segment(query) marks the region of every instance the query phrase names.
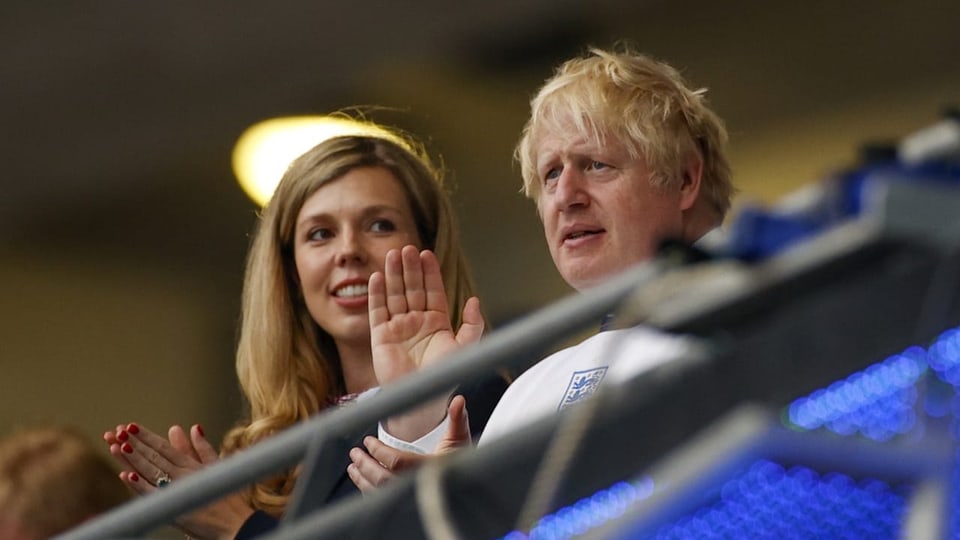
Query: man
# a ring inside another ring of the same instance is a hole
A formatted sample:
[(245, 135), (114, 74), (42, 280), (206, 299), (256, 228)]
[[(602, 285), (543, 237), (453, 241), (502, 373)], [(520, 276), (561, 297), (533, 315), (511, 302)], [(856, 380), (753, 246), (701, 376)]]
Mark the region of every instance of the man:
[[(724, 148), (726, 133), (720, 118), (707, 107), (703, 90), (691, 90), (676, 69), (641, 54), (593, 49), (586, 56), (569, 60), (548, 80), (531, 102), (531, 114), (516, 151), (523, 177), (525, 194), (536, 202), (551, 257), (565, 281), (578, 290), (586, 290), (655, 255), (659, 245), (668, 238), (691, 244), (722, 223), (734, 190)], [(638, 327), (617, 333), (603, 332), (547, 358), (520, 376), (507, 390), (490, 419), (480, 443), (509, 434), (523, 424), (589, 396), (604, 379), (618, 371), (626, 377), (680, 355), (684, 346), (680, 340)], [(373, 458), (356, 448), (350, 453), (353, 462), (348, 472), (360, 489), (369, 489), (390, 477), (390, 472), (417, 462), (417, 457), (392, 450), (370, 437), (364, 443)], [(612, 339), (622, 339), (623, 360), (614, 371), (604, 352)], [(451, 409), (451, 433), (446, 443), (453, 446), (461, 412), (457, 401)], [(388, 267), (386, 293), (403, 291), (401, 274), (391, 277)], [(387, 305), (383, 294), (378, 300), (371, 286), (371, 301)], [(404, 320), (405, 313), (390, 313), (390, 319)]]

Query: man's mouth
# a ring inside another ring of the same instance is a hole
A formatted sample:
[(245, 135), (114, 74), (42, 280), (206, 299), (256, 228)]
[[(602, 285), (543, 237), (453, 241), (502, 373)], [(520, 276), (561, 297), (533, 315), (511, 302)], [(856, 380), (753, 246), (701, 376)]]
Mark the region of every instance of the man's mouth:
[(575, 240), (586, 237), (602, 233), (603, 232), (602, 228), (597, 230), (591, 230), (579, 231), (568, 234), (564, 237), (564, 241), (571, 240)]

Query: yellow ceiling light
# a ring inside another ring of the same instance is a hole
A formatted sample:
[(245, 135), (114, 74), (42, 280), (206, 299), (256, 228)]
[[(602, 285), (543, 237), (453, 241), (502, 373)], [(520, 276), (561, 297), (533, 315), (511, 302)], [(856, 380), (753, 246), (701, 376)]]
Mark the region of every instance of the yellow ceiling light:
[(233, 151), (232, 162), (234, 172), (241, 186), (251, 199), (261, 206), (265, 205), (291, 162), (305, 152), (326, 139), (343, 135), (370, 135), (388, 139), (406, 145), (397, 135), (373, 123), (335, 116), (301, 116), (270, 119), (257, 123), (246, 130), (239, 139)]

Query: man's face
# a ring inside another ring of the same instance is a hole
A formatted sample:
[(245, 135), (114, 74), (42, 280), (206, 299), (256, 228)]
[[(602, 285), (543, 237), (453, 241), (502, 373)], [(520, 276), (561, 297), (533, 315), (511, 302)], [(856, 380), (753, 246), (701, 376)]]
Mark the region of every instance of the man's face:
[(661, 188), (651, 186), (649, 169), (643, 159), (632, 158), (627, 150), (610, 136), (602, 147), (590, 138), (579, 136), (569, 137), (553, 132), (544, 134), (538, 141), (537, 172), (541, 188), (538, 200), (546, 240), (554, 262), (565, 281), (577, 290), (594, 286), (635, 264), (653, 257), (661, 239), (682, 235), (683, 210), (689, 203), (677, 185)]

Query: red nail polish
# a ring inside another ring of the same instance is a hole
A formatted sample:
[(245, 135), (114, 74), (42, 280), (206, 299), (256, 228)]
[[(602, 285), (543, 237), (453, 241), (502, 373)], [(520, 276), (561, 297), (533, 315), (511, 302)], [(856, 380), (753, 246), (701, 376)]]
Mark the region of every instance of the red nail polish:
[(205, 434), (200, 424), (198, 424), (197, 423), (196, 428), (199, 434), (203, 437), (205, 437)]
[(138, 426), (134, 423), (130, 423), (127, 428), (128, 429), (126, 430), (135, 435), (139, 433), (140, 430)]
[(131, 445), (128, 443), (123, 443), (122, 447), (121, 445), (121, 450), (125, 453), (129, 454), (133, 453), (133, 449)]
[(126, 430), (121, 430), (117, 435), (117, 439), (121, 441), (121, 442), (126, 441), (128, 440), (129, 436)]
[(130, 481), (134, 482), (138, 482), (139, 480), (139, 476), (135, 473), (130, 473), (129, 477)]

